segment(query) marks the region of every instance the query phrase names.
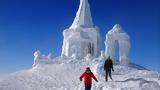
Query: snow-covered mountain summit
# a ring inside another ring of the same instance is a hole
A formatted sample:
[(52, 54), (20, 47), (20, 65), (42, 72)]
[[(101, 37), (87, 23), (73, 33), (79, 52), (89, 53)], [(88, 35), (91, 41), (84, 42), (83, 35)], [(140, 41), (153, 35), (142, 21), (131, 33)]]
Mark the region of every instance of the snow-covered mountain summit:
[[(34, 53), (34, 63), (32, 68), (28, 70), (19, 71), (6, 76), (0, 77), (0, 90), (84, 90), (84, 83), (79, 81), (79, 76), (85, 71), (86, 67), (90, 67), (92, 71), (98, 79), (99, 83), (93, 82), (92, 90), (160, 90), (160, 80), (158, 79), (160, 75), (156, 72), (150, 71), (139, 65), (134, 64), (130, 62), (129, 55), (129, 51), (131, 46), (130, 41), (130, 37), (122, 28), (118, 23), (106, 34), (106, 39), (105, 44), (106, 48), (105, 53), (103, 49), (100, 56), (101, 35), (100, 35), (98, 27), (93, 24), (89, 5), (88, 0), (80, 0), (80, 5), (76, 16), (71, 26), (63, 31), (63, 35), (64, 37), (61, 56), (55, 57), (51, 54), (47, 55), (43, 55), (39, 50)], [(114, 66), (115, 72), (113, 72), (113, 81), (105, 82), (105, 73), (103, 67), (105, 60), (109, 55), (114, 61)], [(119, 50), (119, 61), (116, 61), (115, 57), (115, 53), (117, 46)]]
[(40, 63), (35, 66), (31, 69), (17, 72), (9, 75), (0, 80), (0, 90), (84, 90), (84, 87), (83, 82), (79, 82), (79, 77), (84, 70), (87, 66), (91, 67), (92, 72), (95, 74), (99, 81), (98, 83), (94, 82), (93, 81), (93, 85), (92, 90), (160, 90), (160, 80), (158, 80), (158, 73), (156, 72), (151, 71), (143, 69), (140, 70), (137, 66), (132, 64), (132, 67), (125, 67), (118, 64), (114, 66), (115, 72), (113, 72), (113, 81), (109, 80), (108, 82), (105, 82), (104, 70), (103, 69), (104, 59), (101, 58), (103, 57), (96, 58), (92, 58), (92, 57), (84, 59), (78, 60), (79, 59), (67, 58), (57, 57), (52, 60), (52, 63)]

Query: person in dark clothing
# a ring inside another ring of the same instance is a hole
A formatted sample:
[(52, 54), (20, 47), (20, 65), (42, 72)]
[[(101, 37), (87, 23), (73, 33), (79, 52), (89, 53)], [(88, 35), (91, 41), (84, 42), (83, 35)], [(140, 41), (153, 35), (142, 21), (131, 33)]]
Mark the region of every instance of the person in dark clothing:
[(99, 81), (97, 79), (91, 71), (89, 67), (87, 67), (85, 72), (80, 76), (80, 80), (81, 82), (84, 77), (85, 90), (91, 90), (92, 82), (92, 78), (97, 82)]
[(111, 80), (112, 80), (111, 72), (111, 68), (114, 73), (113, 63), (111, 57), (110, 59), (110, 55), (105, 62), (104, 67), (105, 72), (106, 70), (106, 78), (105, 78), (107, 82), (108, 80), (108, 74)]

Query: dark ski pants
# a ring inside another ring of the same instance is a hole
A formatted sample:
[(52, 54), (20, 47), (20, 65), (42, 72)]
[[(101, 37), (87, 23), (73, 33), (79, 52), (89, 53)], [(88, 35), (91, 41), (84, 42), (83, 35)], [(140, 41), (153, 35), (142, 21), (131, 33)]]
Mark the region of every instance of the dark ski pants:
[(106, 70), (106, 81), (108, 81), (108, 77), (109, 75), (110, 79), (112, 79), (111, 72), (111, 70)]
[(89, 84), (85, 84), (85, 90), (91, 90), (91, 85)]

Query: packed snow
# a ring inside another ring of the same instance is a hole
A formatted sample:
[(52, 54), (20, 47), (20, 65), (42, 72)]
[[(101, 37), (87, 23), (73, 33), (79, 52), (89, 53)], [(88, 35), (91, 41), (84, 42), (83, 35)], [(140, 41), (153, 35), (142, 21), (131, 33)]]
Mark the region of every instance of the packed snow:
[[(80, 59), (82, 60), (72, 58), (60, 57), (54, 58), (50, 64), (48, 63), (44, 63), (40, 62), (32, 68), (33, 69), (21, 71), (11, 74), (0, 80), (0, 90), (84, 90), (84, 86), (83, 82), (80, 82), (79, 79), (80, 75), (84, 72), (86, 67), (89, 66), (94, 74), (95, 74), (99, 81), (97, 84), (94, 80), (92, 90), (160, 90), (160, 80), (158, 80), (158, 73), (156, 72), (150, 71), (146, 69), (141, 69), (133, 67), (128, 67), (119, 65), (118, 63), (114, 65), (115, 72), (113, 72), (113, 81), (111, 80), (107, 82), (105, 82), (105, 78), (104, 74), (103, 65), (105, 60), (101, 56), (97, 58), (95, 58), (89, 57), (85, 59)], [(135, 65), (130, 65), (133, 66)]]

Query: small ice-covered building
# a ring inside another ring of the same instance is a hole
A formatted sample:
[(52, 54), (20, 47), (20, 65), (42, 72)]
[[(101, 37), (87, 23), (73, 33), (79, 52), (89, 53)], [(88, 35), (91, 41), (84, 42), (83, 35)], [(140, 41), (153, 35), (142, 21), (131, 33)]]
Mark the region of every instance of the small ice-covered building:
[[(129, 61), (129, 57), (130, 45), (131, 47), (130, 43), (130, 39), (129, 35), (125, 32), (119, 24), (116, 24), (106, 35), (106, 39), (105, 43), (106, 47), (105, 53), (106, 57), (110, 56), (115, 62), (116, 58), (115, 57), (116, 51), (119, 51), (119, 60), (122, 66), (123, 65), (128, 65)], [(118, 49), (120, 50), (115, 50)]]
[(88, 1), (89, 0), (80, 0), (80, 5), (78, 11), (74, 20), (71, 26), (62, 32), (64, 37), (62, 51), (61, 55), (64, 56), (71, 57), (73, 56), (79, 58), (83, 58), (87, 55), (90, 54), (94, 57), (95, 57), (101, 52), (99, 52), (101, 40), (99, 30), (93, 23), (91, 14), (90, 7)]

